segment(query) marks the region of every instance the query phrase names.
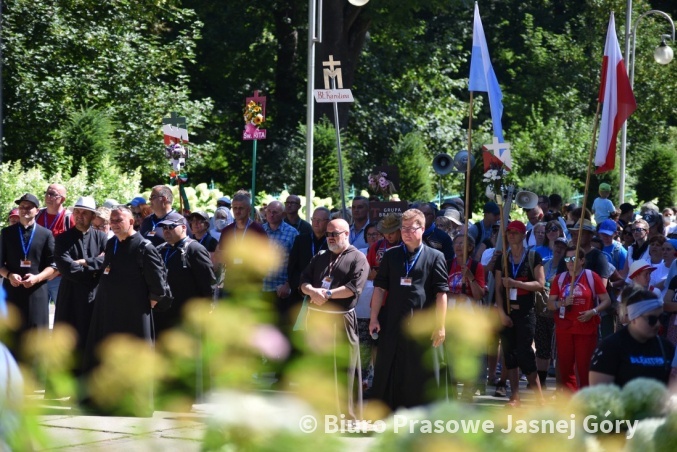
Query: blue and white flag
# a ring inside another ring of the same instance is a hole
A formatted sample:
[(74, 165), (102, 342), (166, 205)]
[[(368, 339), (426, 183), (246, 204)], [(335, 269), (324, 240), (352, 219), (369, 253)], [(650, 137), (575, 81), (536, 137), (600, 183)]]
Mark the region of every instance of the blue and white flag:
[[(469, 91), (488, 92), (489, 101), (494, 133), (494, 145), (504, 143), (503, 133), (501, 120), (503, 111), (502, 94), (494, 71), (491, 63), (478, 6), (476, 1), (474, 12), (473, 39), (469, 83)], [(503, 163), (508, 171), (512, 165), (509, 144), (504, 148), (499, 146), (492, 146), (494, 153)]]

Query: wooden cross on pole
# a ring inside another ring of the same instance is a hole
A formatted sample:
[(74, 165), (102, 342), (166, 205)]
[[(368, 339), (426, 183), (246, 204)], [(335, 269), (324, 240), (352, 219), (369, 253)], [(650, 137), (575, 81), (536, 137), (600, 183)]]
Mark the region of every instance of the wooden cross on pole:
[(175, 112), (171, 112), (170, 117), (168, 118), (163, 118), (162, 121), (163, 124), (167, 124), (180, 128), (186, 129), (187, 127), (186, 117), (181, 117)]

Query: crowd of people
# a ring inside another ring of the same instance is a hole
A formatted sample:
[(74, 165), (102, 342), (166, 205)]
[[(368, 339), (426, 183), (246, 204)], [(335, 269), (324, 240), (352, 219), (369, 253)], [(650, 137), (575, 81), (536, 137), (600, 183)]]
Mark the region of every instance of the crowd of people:
[[(20, 314), (20, 323), (7, 345), (19, 361), (22, 336), (31, 329), (48, 328), (50, 299), (56, 303), (54, 322), (70, 325), (77, 334), (73, 375), (83, 379), (99, 365), (98, 345), (113, 334), (129, 334), (151, 342), (181, 323), (182, 309), (191, 298), (223, 299), (234, 295), (243, 287), (253, 288), (272, 309), (279, 329), (291, 340), (298, 330), (331, 329), (335, 351), (334, 381), (338, 393), (336, 411), (350, 419), (361, 420), (364, 396), (380, 400), (393, 410), (427, 403), (442, 393), (468, 401), (494, 387), (494, 397), (509, 397), (508, 406), (520, 406), (519, 380), (523, 377), (541, 401), (549, 373), (555, 375), (557, 390), (574, 392), (587, 385), (612, 382), (620, 385), (644, 375), (669, 383), (677, 339), (677, 227), (674, 208), (659, 209), (650, 203), (639, 208), (627, 203), (616, 209), (608, 198), (610, 187), (603, 183), (592, 210), (563, 204), (559, 195), (539, 196), (538, 205), (524, 213), (528, 221), (507, 220), (502, 228), (500, 206), (492, 201), (484, 204), (482, 220), (466, 223), (464, 200), (451, 197), (440, 204), (413, 201), (402, 214), (388, 213), (370, 222), (370, 199), (356, 195), (348, 212), (317, 206), (308, 222), (300, 218), (301, 200), (296, 194), (272, 202), (256, 213), (249, 193), (242, 191), (219, 199), (213, 215), (203, 211), (178, 213), (169, 186), (153, 186), (149, 198), (137, 197), (122, 204), (110, 199), (98, 207), (91, 196), (81, 196), (70, 206), (64, 186), (51, 183), (41, 199), (29, 192), (19, 197), (0, 236), (0, 274), (9, 304)], [(482, 310), (498, 319), (499, 329), (486, 337), (487, 349), (478, 359), (476, 381), (462, 381), (453, 374), (445, 341), (447, 309)], [(273, 270), (258, 278), (242, 270), (259, 258), (241, 243), (255, 237), (269, 244), (282, 257)], [(427, 336), (424, 343), (408, 334), (413, 325), (423, 323)]]

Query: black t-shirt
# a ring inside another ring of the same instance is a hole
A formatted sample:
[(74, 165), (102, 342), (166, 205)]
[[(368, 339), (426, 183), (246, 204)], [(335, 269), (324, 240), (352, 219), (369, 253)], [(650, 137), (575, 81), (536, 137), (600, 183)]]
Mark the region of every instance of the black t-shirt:
[[(529, 255), (530, 251), (524, 250), (523, 258), (519, 261), (512, 261), (512, 253), (508, 251), (507, 271), (503, 271), (502, 266), (502, 259), (497, 260), (495, 266), (495, 271), (502, 271), (502, 276), (506, 276), (516, 280), (525, 282), (534, 281), (535, 279), (529, 264)], [(534, 307), (535, 300), (534, 296), (534, 292), (519, 288), (517, 290), (517, 299), (512, 301), (511, 304), (519, 304), (520, 309), (511, 311), (516, 314), (526, 314), (531, 311)], [(534, 252), (533, 267), (542, 266), (542, 259), (539, 253)], [(504, 305), (505, 310), (505, 305), (506, 291), (503, 291)]]
[(597, 348), (592, 356), (590, 370), (614, 376), (614, 384), (623, 387), (627, 382), (640, 377), (653, 378), (667, 384), (669, 379), (673, 357), (675, 353), (675, 347), (668, 341), (661, 337), (657, 337), (644, 343), (637, 342), (630, 334), (626, 327), (602, 341)]

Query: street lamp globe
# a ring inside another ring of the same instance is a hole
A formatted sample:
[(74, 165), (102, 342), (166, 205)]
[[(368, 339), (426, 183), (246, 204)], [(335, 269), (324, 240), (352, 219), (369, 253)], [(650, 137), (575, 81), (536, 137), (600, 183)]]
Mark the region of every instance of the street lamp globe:
[(348, 0), (351, 5), (358, 6), (358, 7), (366, 5), (369, 1), (370, 0)]
[(664, 38), (663, 38), (659, 46), (657, 46), (654, 52), (654, 57), (656, 62), (660, 64), (665, 65), (669, 64), (673, 60), (674, 54), (673, 49), (667, 45)]

